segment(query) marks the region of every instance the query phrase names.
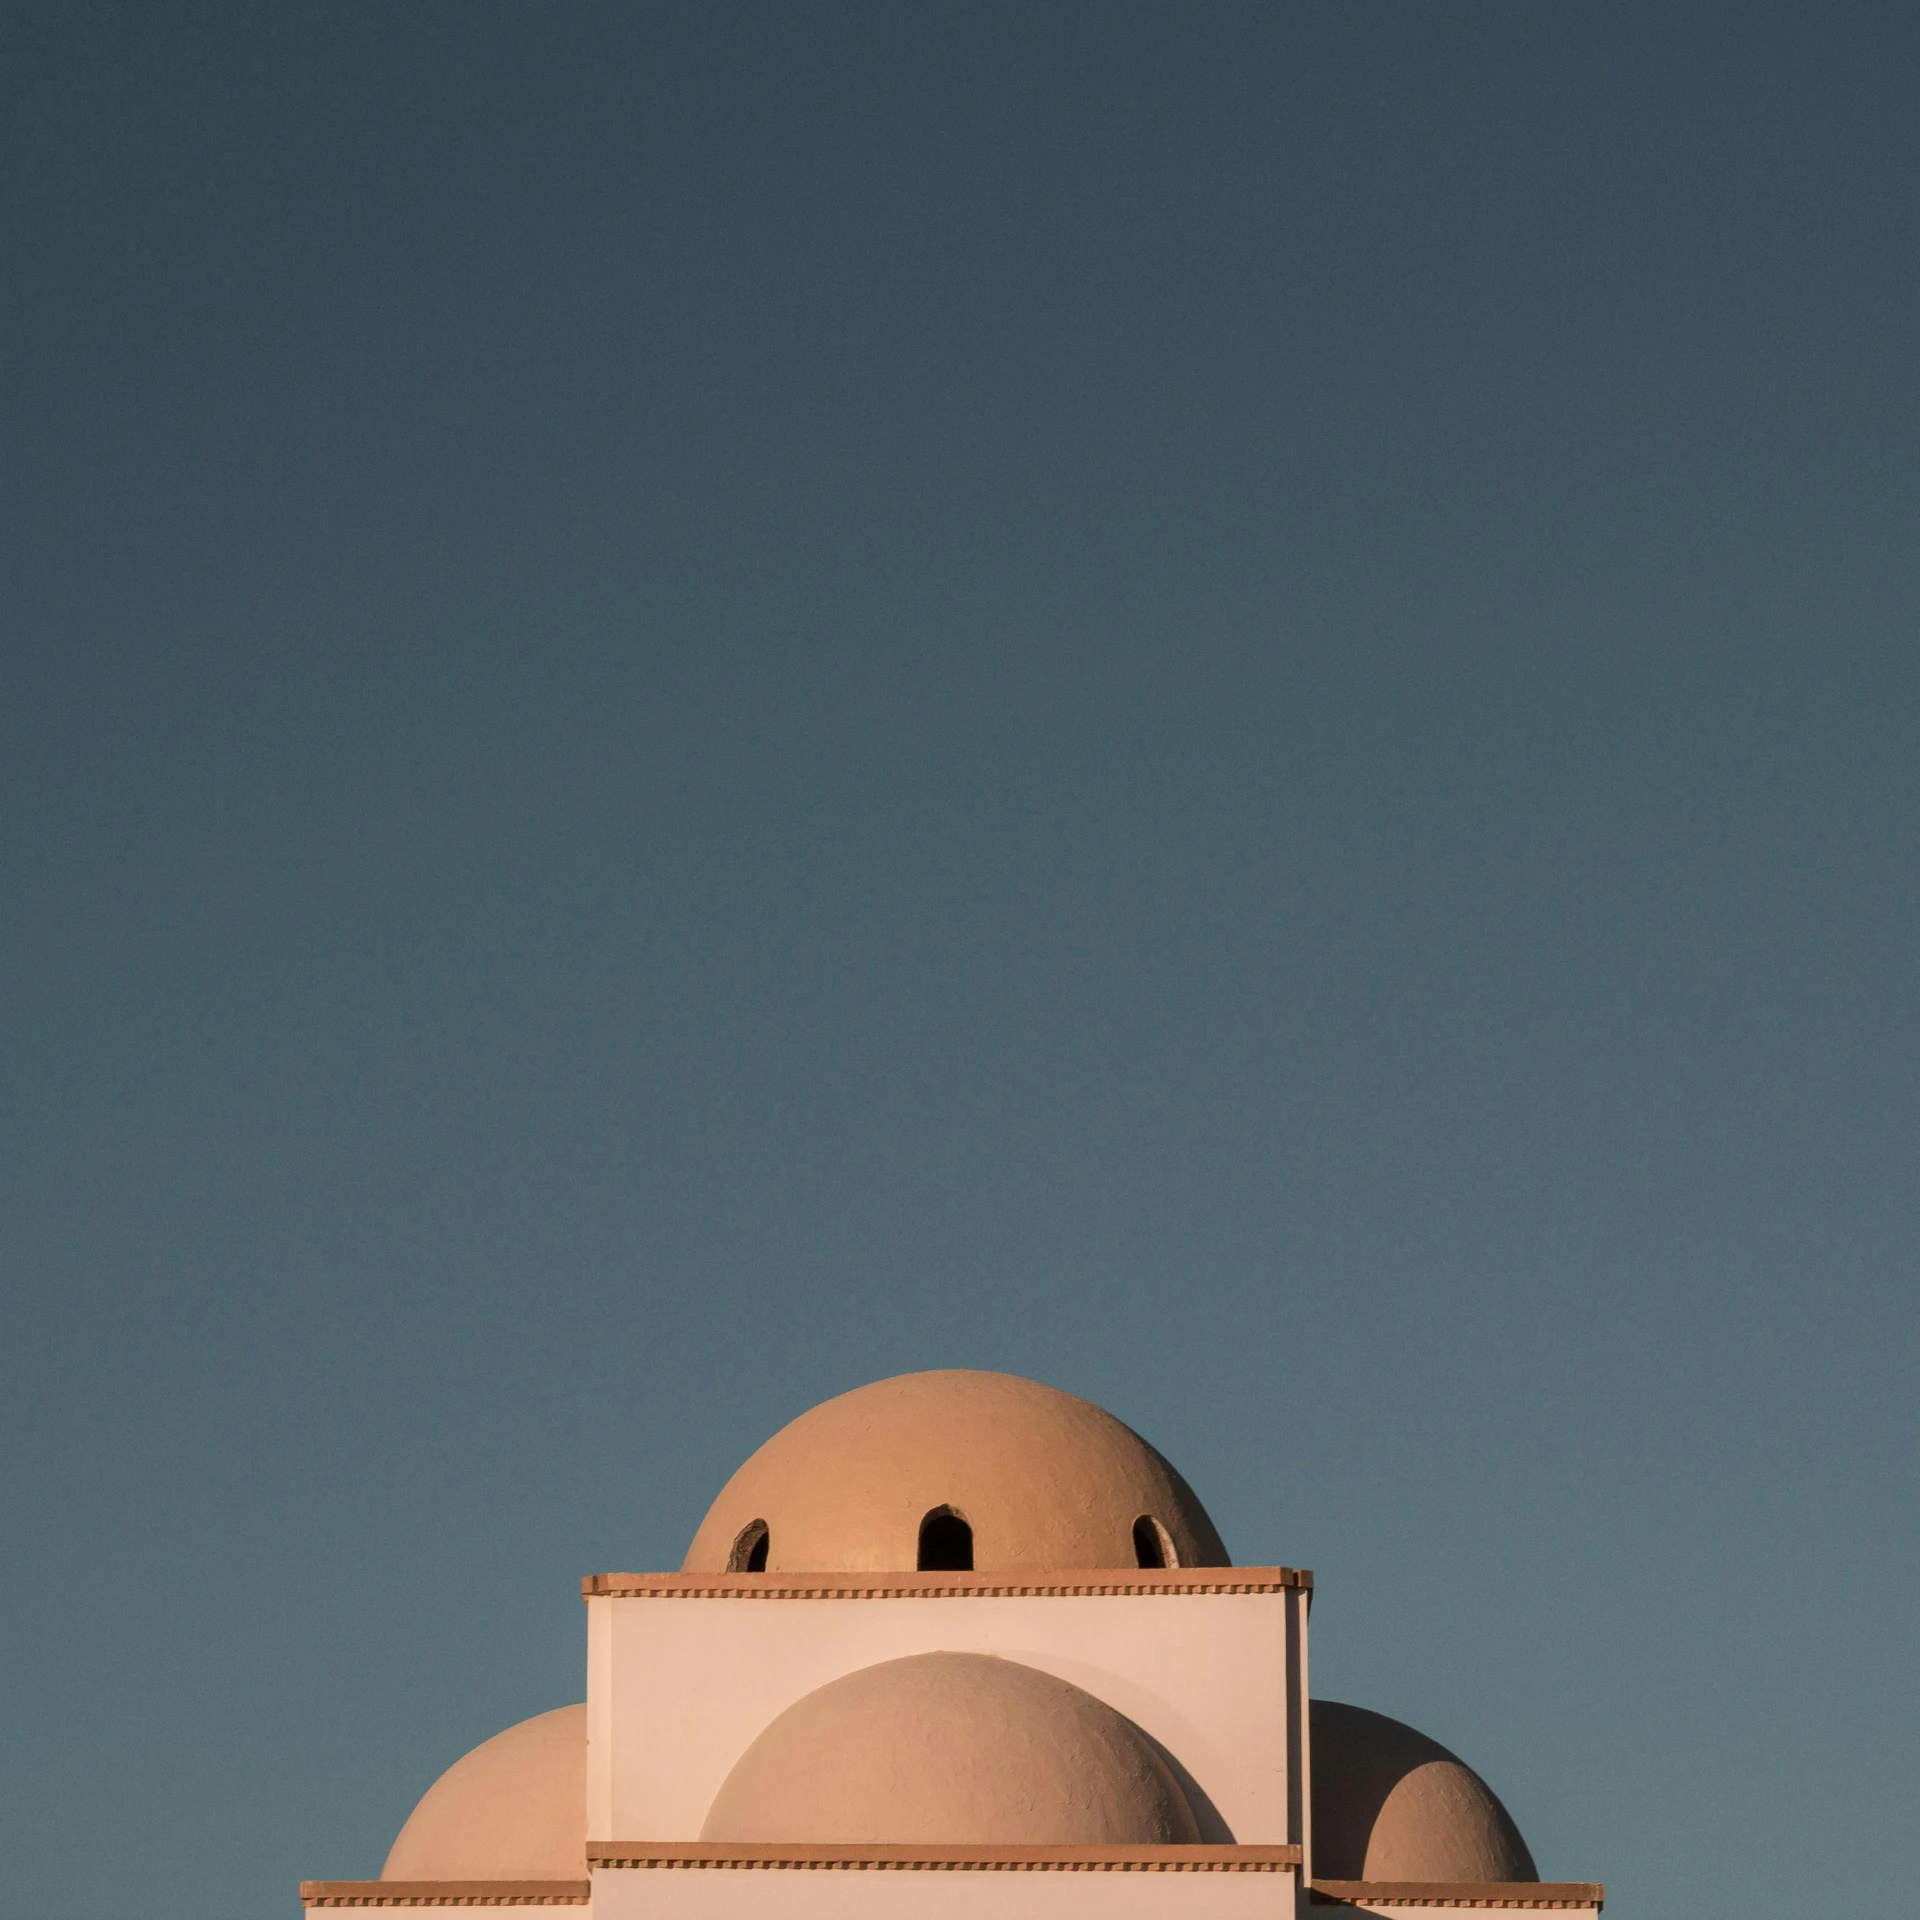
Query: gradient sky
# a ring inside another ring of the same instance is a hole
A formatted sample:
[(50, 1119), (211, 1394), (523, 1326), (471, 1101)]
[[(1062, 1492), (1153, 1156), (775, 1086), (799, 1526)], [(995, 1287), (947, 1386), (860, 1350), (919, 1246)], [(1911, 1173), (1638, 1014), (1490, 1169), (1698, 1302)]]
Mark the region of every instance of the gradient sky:
[(1314, 1690), (1413, 1720), (1489, 1776), (1551, 1877), (1605, 1879), (1619, 1920), (1896, 1909), (1920, 1819), (1916, 1390), (1920, 1153), (1920, 11), (1900, 5), (769, 7), (67, 3), (0, 7), (0, 1097), (1, 1910), (88, 1920), (288, 1917), (299, 1877), (366, 1877), (437, 1772), (503, 1725), (584, 1695), (582, 1573), (672, 1565), (737, 1460), (808, 1404), (879, 1375), (938, 1364), (1012, 1369), (1100, 1400), (1180, 1463), (1240, 1559), (1316, 1569)]

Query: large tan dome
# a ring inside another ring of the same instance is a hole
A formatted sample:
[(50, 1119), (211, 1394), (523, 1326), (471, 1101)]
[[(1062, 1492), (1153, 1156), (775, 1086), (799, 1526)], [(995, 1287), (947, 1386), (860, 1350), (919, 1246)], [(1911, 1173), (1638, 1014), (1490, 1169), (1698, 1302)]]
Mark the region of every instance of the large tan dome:
[[(943, 1370), (898, 1376), (843, 1394), (801, 1415), (769, 1440), (734, 1474), (708, 1512), (684, 1561), (685, 1571), (906, 1571), (923, 1564), (922, 1531), (929, 1521), (970, 1537), (971, 1564), (981, 1570), (1022, 1571), (1228, 1564), (1228, 1556), (1205, 1509), (1175, 1469), (1138, 1435), (1090, 1402), (1026, 1379), (989, 1372)], [(954, 1559), (926, 1558), (929, 1566), (953, 1566)]]
[(1316, 1879), (1437, 1882), (1537, 1881), (1536, 1864), (1510, 1815), (1486, 1783), (1451, 1752), (1407, 1725), (1372, 1711), (1316, 1699), (1310, 1706), (1314, 1871)]
[(383, 1880), (579, 1880), (585, 1878), (587, 1708), (582, 1703), (544, 1713), (507, 1729), (465, 1755), (430, 1788), (396, 1838), (382, 1872)]
[(1194, 1814), (1159, 1753), (1133, 1723), (1080, 1687), (1016, 1662), (977, 1653), (921, 1654), (858, 1670), (803, 1697), (772, 1722), (738, 1760), (705, 1819), (703, 1840), (937, 1844), (1185, 1844), (1199, 1839)]

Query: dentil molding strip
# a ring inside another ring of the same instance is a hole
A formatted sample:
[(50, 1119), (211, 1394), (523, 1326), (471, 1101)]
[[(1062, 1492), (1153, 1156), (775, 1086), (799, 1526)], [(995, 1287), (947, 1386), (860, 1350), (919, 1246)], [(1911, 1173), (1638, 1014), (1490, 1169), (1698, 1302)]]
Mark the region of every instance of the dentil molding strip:
[(561, 1881), (507, 1880), (477, 1881), (303, 1881), (299, 1890), (305, 1908), (582, 1906), (590, 1903), (591, 1881), (585, 1879)]
[(1287, 1568), (1185, 1568), (956, 1574), (907, 1572), (741, 1573), (610, 1573), (587, 1576), (582, 1583), (583, 1598), (806, 1600), (902, 1598), (1033, 1597), (1254, 1594), (1313, 1588), (1312, 1572)]
[(598, 1870), (716, 1870), (1186, 1872), (1286, 1872), (1298, 1867), (1301, 1849), (1291, 1846), (1132, 1845), (1128, 1846), (956, 1845), (643, 1841), (587, 1843), (588, 1864)]

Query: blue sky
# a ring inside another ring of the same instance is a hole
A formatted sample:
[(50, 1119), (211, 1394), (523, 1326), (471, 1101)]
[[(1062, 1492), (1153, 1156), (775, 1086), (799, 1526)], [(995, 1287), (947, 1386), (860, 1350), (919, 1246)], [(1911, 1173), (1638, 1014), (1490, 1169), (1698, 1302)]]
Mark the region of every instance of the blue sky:
[(300, 1876), (367, 1876), (434, 1775), (499, 1727), (582, 1695), (581, 1573), (676, 1565), (711, 1495), (761, 1438), (830, 1392), (924, 1365), (1003, 1367), (1100, 1400), (1182, 1466), (1239, 1558), (1315, 1569), (1315, 1690), (1407, 1718), (1464, 1754), (1506, 1798), (1548, 1876), (1606, 1879), (1614, 1914), (1721, 1916), (1896, 1899), (1920, 1805), (1914, 1744), (1916, 1092), (1920, 29), (1896, 7), (736, 8), (74, 4), (0, 16), (0, 969), (2, 1834), (11, 1911), (215, 1920), (292, 1910)]

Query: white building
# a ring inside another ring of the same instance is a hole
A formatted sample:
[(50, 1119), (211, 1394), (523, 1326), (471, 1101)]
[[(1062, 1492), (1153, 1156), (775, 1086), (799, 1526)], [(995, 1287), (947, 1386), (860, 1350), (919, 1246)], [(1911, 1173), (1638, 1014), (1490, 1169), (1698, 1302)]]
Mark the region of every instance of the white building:
[(477, 1920), (498, 1907), (589, 1907), (589, 1920), (861, 1920), (868, 1916), (1165, 1916), (1170, 1920), (1360, 1913), (1437, 1920), (1436, 1908), (1597, 1910), (1600, 1886), (1544, 1882), (1500, 1800), (1466, 1764), (1401, 1722), (1307, 1696), (1310, 1573), (1232, 1566), (1203, 1507), (1172, 1466), (1123, 1424), (1085, 1401), (1010, 1375), (944, 1371), (889, 1379), (818, 1406), (765, 1443), (721, 1490), (678, 1573), (588, 1577), (587, 1700), (511, 1727), (455, 1763), (400, 1830), (379, 1881), (303, 1883), (307, 1909), (409, 1908), (408, 1920)]

